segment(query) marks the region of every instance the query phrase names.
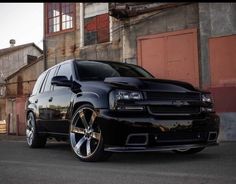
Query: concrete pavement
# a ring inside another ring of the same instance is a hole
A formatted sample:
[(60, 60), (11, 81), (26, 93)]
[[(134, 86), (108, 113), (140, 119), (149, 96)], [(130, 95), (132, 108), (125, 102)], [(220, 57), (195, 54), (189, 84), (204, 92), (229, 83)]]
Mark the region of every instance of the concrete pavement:
[(0, 183), (8, 184), (23, 183), (38, 183), (49, 184), (56, 183), (60, 184), (69, 183), (77, 183), (81, 184), (86, 183), (92, 184), (107, 183), (111, 184), (114, 183), (120, 184), (135, 183), (142, 183), (149, 184), (156, 183), (165, 184), (169, 183), (186, 184), (226, 184), (236, 184), (236, 142), (225, 142), (215, 147), (210, 147), (195, 155), (179, 155), (172, 152), (142, 153), (124, 153), (114, 154), (110, 159), (105, 162), (91, 163), (83, 163), (73, 156), (68, 143), (59, 142), (61, 143), (52, 142), (48, 143), (44, 149), (30, 149), (24, 140), (2, 139), (1, 137), (0, 142)]

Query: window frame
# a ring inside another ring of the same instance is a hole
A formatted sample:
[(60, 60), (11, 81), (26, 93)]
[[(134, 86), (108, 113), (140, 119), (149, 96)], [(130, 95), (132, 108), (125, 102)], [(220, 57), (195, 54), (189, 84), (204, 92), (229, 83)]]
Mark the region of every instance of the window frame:
[(48, 8), (49, 4), (52, 4), (50, 3), (44, 3), (44, 25), (45, 29), (44, 30), (44, 34), (46, 37), (51, 36), (52, 36), (68, 32), (72, 32), (76, 30), (76, 3), (73, 3), (69, 2), (71, 3), (73, 7), (71, 8), (73, 9), (72, 16), (72, 28), (62, 30), (62, 23), (63, 23), (62, 19), (62, 15), (61, 11), (62, 3), (58, 3), (60, 7), (60, 13), (59, 18), (60, 16), (59, 23), (60, 21), (59, 26), (59, 28), (60, 30), (56, 32), (51, 32), (50, 34), (49, 29), (49, 21)]
[[(108, 15), (109, 23), (108, 27), (109, 31), (109, 41), (105, 42), (92, 44), (87, 45), (86, 46), (84, 42), (85, 38), (85, 28), (84, 21), (85, 13), (84, 15), (85, 11), (85, 3), (80, 3), (79, 7), (80, 9), (80, 28), (81, 26), (80, 33), (80, 48), (84, 48), (89, 47), (96, 45), (103, 44), (111, 43), (113, 38), (112, 37), (112, 18), (109, 14), (109, 9), (107, 13)], [(109, 7), (109, 4), (108, 5)]]

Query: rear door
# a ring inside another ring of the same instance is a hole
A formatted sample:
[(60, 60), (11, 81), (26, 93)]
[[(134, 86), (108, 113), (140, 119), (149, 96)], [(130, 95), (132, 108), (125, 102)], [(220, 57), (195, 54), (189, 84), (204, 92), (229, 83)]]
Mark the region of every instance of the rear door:
[(53, 108), (50, 105), (50, 98), (52, 95), (52, 88), (50, 82), (52, 78), (55, 74), (57, 68), (55, 67), (54, 67), (47, 72), (46, 77), (39, 93), (37, 96), (37, 99), (35, 99), (35, 103), (37, 103), (38, 111), (38, 124), (40, 127), (40, 131), (45, 132), (51, 131), (50, 126), (50, 120), (54, 118), (52, 116), (53, 112)]
[[(48, 130), (51, 132), (63, 134), (67, 134), (69, 131), (69, 127), (70, 123), (69, 118), (69, 109), (71, 100), (72, 92), (70, 87), (55, 86), (51, 86), (51, 92), (49, 93), (48, 100), (48, 109), (50, 113), (49, 119), (48, 122)], [(55, 76), (66, 76), (69, 80), (73, 81), (72, 74), (72, 70), (71, 63), (67, 63), (60, 65), (57, 70)], [(50, 85), (51, 83), (51, 78), (50, 80)]]

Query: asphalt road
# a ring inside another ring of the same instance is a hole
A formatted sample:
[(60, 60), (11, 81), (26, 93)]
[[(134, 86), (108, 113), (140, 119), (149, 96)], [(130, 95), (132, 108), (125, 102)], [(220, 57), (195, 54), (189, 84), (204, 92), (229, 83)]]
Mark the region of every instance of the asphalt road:
[(38, 184), (65, 184), (69, 183), (84, 184), (129, 184), (138, 183), (153, 184), (165, 184), (169, 183), (182, 184), (236, 184), (236, 142), (226, 143), (222, 143), (216, 147), (210, 147), (195, 155), (180, 155), (170, 152), (146, 153), (125, 153), (114, 154), (108, 161), (96, 163), (85, 163), (80, 161), (74, 157), (70, 149), (69, 144), (65, 143), (50, 143), (43, 149), (29, 149), (24, 141), (4, 140), (0, 140), (0, 184), (19, 184), (23, 183)]

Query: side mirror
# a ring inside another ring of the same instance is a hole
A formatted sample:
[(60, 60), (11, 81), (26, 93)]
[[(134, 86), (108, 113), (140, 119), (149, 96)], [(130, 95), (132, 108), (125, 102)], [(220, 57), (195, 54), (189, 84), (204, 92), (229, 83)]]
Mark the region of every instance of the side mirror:
[(57, 86), (71, 87), (72, 85), (72, 81), (68, 80), (69, 79), (65, 76), (54, 76), (51, 81), (51, 84)]

